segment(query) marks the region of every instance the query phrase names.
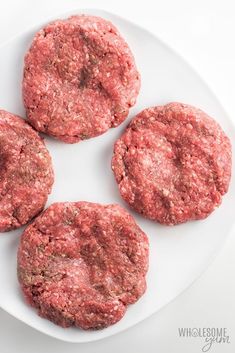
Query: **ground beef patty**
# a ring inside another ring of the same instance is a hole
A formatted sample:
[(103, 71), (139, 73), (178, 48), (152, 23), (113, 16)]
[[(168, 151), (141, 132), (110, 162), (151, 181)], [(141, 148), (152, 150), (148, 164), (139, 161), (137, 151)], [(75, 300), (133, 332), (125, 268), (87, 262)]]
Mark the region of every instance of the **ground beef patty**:
[(133, 56), (127, 44), (113, 25), (108, 21), (98, 17), (81, 15), (62, 20), (58, 20), (49, 24), (37, 33), (25, 58), (25, 63), (23, 85), (23, 96), (28, 118), (34, 127), (39, 131), (44, 132), (68, 143), (72, 143), (102, 134), (111, 127), (118, 126), (127, 116), (130, 107), (134, 105), (140, 88), (140, 77), (135, 65)]
[(25, 224), (42, 210), (47, 200), (48, 194), (50, 193), (53, 182), (53, 173), (50, 156), (42, 140), (34, 130), (24, 120), (19, 117), (2, 110), (0, 110), (0, 231), (8, 231), (12, 229), (17, 228)]
[(124, 209), (117, 205), (103, 205), (86, 202), (69, 203), (54, 203), (28, 226), (22, 236), (18, 252), (18, 278), (27, 301), (38, 310), (39, 315), (46, 318), (63, 327), (76, 326), (85, 329), (97, 329), (106, 327), (115, 323), (123, 317), (127, 305), (136, 302), (145, 291), (146, 287), (145, 277), (148, 267), (148, 240), (146, 236), (137, 225), (132, 217)]
[(222, 195), (227, 192), (231, 174), (231, 146), (228, 138), (218, 124), (204, 112), (194, 107), (179, 103), (171, 103), (164, 106), (158, 106), (144, 110), (134, 118), (122, 136), (115, 144), (112, 166), (122, 197), (138, 212), (150, 219), (169, 225), (181, 223), (191, 220), (202, 219), (208, 216), (221, 202)]

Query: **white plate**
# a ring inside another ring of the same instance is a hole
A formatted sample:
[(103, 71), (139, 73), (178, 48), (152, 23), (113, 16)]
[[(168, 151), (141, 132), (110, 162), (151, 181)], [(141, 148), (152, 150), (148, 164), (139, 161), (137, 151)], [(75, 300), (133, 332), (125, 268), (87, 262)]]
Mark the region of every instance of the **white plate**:
[[(69, 145), (46, 138), (46, 143), (52, 155), (55, 172), (55, 182), (52, 193), (48, 201), (48, 205), (55, 201), (70, 201), (85, 200), (103, 203), (119, 203), (127, 207), (121, 200), (110, 166), (113, 144), (133, 116), (145, 107), (166, 103), (170, 101), (180, 101), (198, 106), (213, 116), (222, 126), (231, 139), (235, 140), (235, 131), (229, 119), (217, 99), (203, 81), (185, 61), (149, 32), (115, 15), (99, 10), (79, 10), (78, 12), (93, 14), (109, 19), (117, 26), (129, 44), (135, 56), (138, 68), (142, 77), (142, 87), (136, 106), (131, 110), (129, 118), (119, 128), (113, 129), (101, 136), (78, 144)], [(134, 325), (160, 309), (176, 297), (194, 281), (206, 268), (224, 242), (234, 223), (235, 184), (234, 173), (229, 192), (224, 198), (221, 207), (205, 220), (192, 222), (183, 225), (172, 227), (161, 226), (145, 219), (131, 211), (141, 228), (148, 234), (150, 241), (150, 267), (148, 275), (148, 288), (146, 294), (135, 304), (129, 307), (125, 316), (119, 323), (100, 331), (83, 331), (75, 328), (63, 329), (37, 316), (36, 312), (24, 302), (18, 284), (16, 274), (16, 255), (19, 238), (22, 229), (0, 235), (0, 304), (3, 309), (22, 321), (40, 331), (62, 340), (72, 342), (89, 342), (113, 335)], [(13, 39), (0, 48), (0, 107), (23, 116), (24, 112), (21, 96), (21, 87), (23, 58), (35, 32), (47, 21)], [(66, 17), (72, 13), (68, 13), (54, 18)]]

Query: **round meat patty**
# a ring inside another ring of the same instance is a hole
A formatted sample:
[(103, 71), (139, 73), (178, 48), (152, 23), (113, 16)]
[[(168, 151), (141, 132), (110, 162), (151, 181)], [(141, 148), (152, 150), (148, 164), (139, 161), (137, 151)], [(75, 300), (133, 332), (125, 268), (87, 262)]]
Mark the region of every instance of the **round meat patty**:
[(127, 44), (113, 25), (108, 21), (98, 17), (83, 15), (78, 15), (62, 20), (58, 20), (49, 24), (37, 33), (25, 58), (23, 86), (23, 97), (29, 121), (39, 131), (44, 132), (68, 143), (73, 143), (102, 134), (110, 128), (118, 126), (127, 116), (130, 107), (134, 105), (140, 88), (140, 76), (137, 70), (133, 56)]
[(122, 136), (115, 144), (112, 166), (120, 192), (124, 200), (138, 212), (150, 219), (168, 225), (174, 225), (191, 220), (202, 219), (206, 217), (221, 203), (222, 195), (227, 192), (231, 174), (231, 143), (219, 125), (205, 113), (199, 109), (185, 104), (177, 103), (171, 103), (164, 106), (159, 106), (147, 109), (138, 114), (131, 122)]
[(117, 205), (103, 205), (86, 202), (80, 202), (72, 203), (66, 202), (53, 204), (29, 225), (23, 233), (18, 251), (18, 278), (27, 301), (38, 310), (39, 315), (63, 327), (76, 326), (85, 329), (98, 329), (106, 327), (115, 323), (121, 319), (125, 313), (127, 305), (136, 302), (145, 291), (146, 287), (145, 277), (148, 267), (148, 238), (137, 225), (132, 217), (124, 209)]
[(25, 120), (19, 117), (2, 110), (0, 110), (0, 231), (2, 232), (17, 228), (25, 224), (29, 221), (42, 210), (46, 202), (54, 180), (51, 159), (42, 139), (39, 136)]

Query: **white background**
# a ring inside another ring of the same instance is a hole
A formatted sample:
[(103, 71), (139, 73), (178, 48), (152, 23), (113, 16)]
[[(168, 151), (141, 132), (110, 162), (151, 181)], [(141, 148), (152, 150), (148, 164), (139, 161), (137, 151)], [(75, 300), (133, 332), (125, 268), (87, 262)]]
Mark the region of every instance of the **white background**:
[[(20, 32), (54, 14), (73, 9), (89, 7), (106, 9), (123, 16), (149, 29), (176, 50), (190, 62), (207, 82), (219, 98), (230, 116), (235, 121), (235, 5), (233, 0), (176, 0), (113, 1), (109, 0), (78, 1), (72, 0), (42, 0), (38, 1), (28, 0), (0, 0), (0, 44)], [(231, 344), (214, 344), (208, 352), (235, 352), (235, 233), (227, 241), (219, 256), (201, 278), (165, 308), (140, 324), (125, 332), (101, 341), (87, 344), (71, 344), (58, 341), (39, 333), (16, 320), (0, 310), (0, 353), (63, 353), (94, 353), (113, 353), (124, 351), (131, 353), (156, 353), (188, 353), (201, 352), (204, 344), (202, 338), (180, 338), (178, 334), (178, 327), (226, 327), (230, 338)]]

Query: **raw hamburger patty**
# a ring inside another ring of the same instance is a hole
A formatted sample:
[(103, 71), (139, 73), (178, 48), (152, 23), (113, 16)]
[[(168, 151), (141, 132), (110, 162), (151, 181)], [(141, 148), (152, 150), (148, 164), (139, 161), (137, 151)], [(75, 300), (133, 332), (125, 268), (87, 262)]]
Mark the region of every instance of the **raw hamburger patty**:
[(127, 305), (136, 302), (145, 291), (146, 287), (145, 277), (148, 267), (148, 240), (146, 236), (137, 225), (132, 217), (124, 209), (117, 205), (103, 205), (84, 202), (70, 203), (54, 203), (28, 226), (22, 236), (18, 252), (18, 278), (27, 301), (38, 310), (39, 315), (46, 318), (63, 327), (76, 326), (85, 329), (97, 329), (106, 327), (115, 323), (121, 319), (125, 313)]
[(102, 134), (111, 127), (118, 126), (127, 116), (130, 107), (134, 105), (140, 88), (140, 77), (135, 65), (133, 56), (127, 44), (113, 25), (108, 21), (98, 17), (81, 15), (62, 20), (58, 20), (49, 24), (37, 33), (25, 58), (25, 63), (23, 85), (23, 96), (28, 118), (34, 127), (39, 131), (44, 132), (68, 143), (72, 143)]
[(0, 110), (0, 231), (8, 231), (12, 229), (17, 228), (25, 224), (42, 210), (47, 200), (48, 194), (50, 193), (53, 182), (53, 173), (51, 159), (42, 139), (38, 135), (25, 121), (19, 117), (2, 110)]
[(158, 106), (144, 110), (134, 118), (120, 139), (115, 144), (112, 166), (122, 197), (138, 212), (150, 219), (169, 225), (173, 225), (191, 220), (202, 219), (206, 217), (221, 203), (222, 195), (227, 192), (231, 174), (231, 146), (228, 138), (218, 124), (204, 112), (194, 107), (179, 103), (171, 103), (164, 106)]

